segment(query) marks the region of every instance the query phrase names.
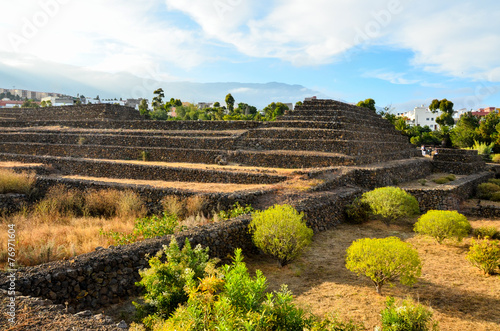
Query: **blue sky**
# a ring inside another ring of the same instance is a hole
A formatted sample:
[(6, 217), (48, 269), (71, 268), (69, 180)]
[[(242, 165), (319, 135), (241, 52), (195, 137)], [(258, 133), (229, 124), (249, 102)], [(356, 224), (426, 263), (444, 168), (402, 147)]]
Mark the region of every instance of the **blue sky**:
[[(477, 1), (351, 0), (152, 0), (136, 1), (128, 0), (88, 1), (66, 0), (25, 0), (22, 4), (1, 0), (3, 17), (0, 23), (0, 86), (67, 93), (99, 94), (103, 97), (151, 97), (152, 89), (177, 82), (210, 83), (222, 82), (259, 83), (276, 82), (301, 86), (305, 89), (284, 86), (268, 94), (269, 85), (235, 88), (237, 100), (262, 107), (273, 101), (298, 101), (311, 94), (352, 102), (372, 97), (380, 108), (391, 104), (396, 112), (406, 111), (437, 98), (447, 98), (455, 103), (455, 109), (500, 106), (500, 3), (490, 0)], [(225, 91), (221, 91), (210, 100), (194, 100), (210, 96), (171, 89), (172, 97), (184, 97), (192, 101), (222, 101)]]

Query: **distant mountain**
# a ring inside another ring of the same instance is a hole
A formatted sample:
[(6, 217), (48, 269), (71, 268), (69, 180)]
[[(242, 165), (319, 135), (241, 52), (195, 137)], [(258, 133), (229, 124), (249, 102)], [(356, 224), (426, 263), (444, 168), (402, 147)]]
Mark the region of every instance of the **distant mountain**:
[(98, 95), (102, 98), (147, 98), (151, 100), (154, 90), (161, 87), (165, 92), (166, 99), (175, 98), (190, 102), (213, 102), (218, 101), (223, 105), (226, 94), (231, 93), (235, 99), (236, 103), (243, 102), (253, 105), (260, 109), (272, 102), (296, 102), (302, 100), (306, 97), (316, 96), (320, 98), (329, 98), (326, 95), (300, 85), (293, 85), (275, 82), (265, 83), (218, 82), (212, 83), (199, 83), (182, 81), (178, 82), (171, 82), (157, 81), (132, 75), (128, 73), (109, 73), (93, 71), (74, 66), (47, 62), (33, 63), (28, 66), (9, 66), (0, 62), (0, 85), (9, 88), (13, 86), (20, 89), (61, 93), (75, 96), (79, 94), (91, 97)]

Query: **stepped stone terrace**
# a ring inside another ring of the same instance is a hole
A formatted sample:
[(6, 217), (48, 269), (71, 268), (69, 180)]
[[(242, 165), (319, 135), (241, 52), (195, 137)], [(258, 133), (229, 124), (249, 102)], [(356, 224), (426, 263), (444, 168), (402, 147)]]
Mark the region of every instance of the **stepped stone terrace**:
[[(143, 197), (150, 212), (160, 212), (162, 198), (168, 195), (186, 196), (201, 195), (209, 201), (207, 210), (225, 209), (237, 202), (261, 209), (277, 203), (287, 203), (304, 212), (309, 226), (318, 231), (333, 227), (344, 220), (344, 207), (364, 191), (377, 187), (398, 184), (425, 177), (435, 171), (456, 173), (462, 176), (455, 185), (437, 190), (414, 189), (412, 193), (420, 200), (422, 210), (456, 208), (461, 200), (473, 194), (475, 185), (494, 175), (475, 152), (439, 149), (437, 159), (427, 158), (387, 121), (371, 110), (331, 100), (311, 100), (271, 122), (241, 121), (154, 121), (143, 119), (135, 109), (113, 105), (94, 105), (32, 109), (0, 109), (0, 164), (18, 171), (31, 170), (37, 173), (37, 188), (41, 197), (51, 185), (62, 184), (76, 189), (103, 188), (132, 189)], [(76, 257), (72, 261), (59, 261), (21, 270), (19, 277), (20, 291), (25, 295), (41, 297), (60, 303), (68, 302), (75, 309), (97, 309), (138, 293), (133, 283), (139, 278), (138, 270), (147, 266), (144, 254), (154, 254), (165, 244), (170, 243), (171, 235), (129, 245), (104, 249)], [(237, 219), (197, 227), (174, 235), (180, 243), (187, 237), (193, 244), (209, 245), (211, 254), (224, 258), (238, 247), (252, 249), (253, 245), (247, 229), (249, 215)], [(15, 209), (18, 197), (0, 199), (0, 208), (7, 210)], [(9, 287), (5, 275), (0, 273), (0, 288)]]

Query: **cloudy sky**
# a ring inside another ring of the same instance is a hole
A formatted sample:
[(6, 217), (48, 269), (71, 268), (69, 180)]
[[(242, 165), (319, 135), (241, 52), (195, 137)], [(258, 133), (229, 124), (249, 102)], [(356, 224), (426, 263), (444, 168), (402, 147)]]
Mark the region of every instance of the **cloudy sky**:
[[(310, 94), (353, 102), (368, 98), (374, 98), (380, 107), (392, 105), (399, 113), (436, 98), (447, 98), (455, 103), (455, 108), (473, 109), (485, 106), (500, 106), (500, 2), (493, 0), (470, 1), (456, 0), (231, 0), (54, 0), (22, 1), (0, 0), (2, 16), (0, 23), (0, 87), (87, 94), (100, 93), (101, 97), (151, 97), (152, 91), (163, 84), (172, 87), (177, 82), (193, 82), (200, 92), (207, 83), (237, 82), (253, 84), (220, 85), (236, 94), (236, 101), (253, 103), (261, 107), (277, 98), (297, 101)], [(179, 97), (179, 89), (166, 90), (167, 97)], [(288, 84), (276, 89), (276, 84), (258, 85), (271, 82)], [(223, 91), (213, 98), (223, 100)], [(207, 98), (201, 91), (198, 98)]]

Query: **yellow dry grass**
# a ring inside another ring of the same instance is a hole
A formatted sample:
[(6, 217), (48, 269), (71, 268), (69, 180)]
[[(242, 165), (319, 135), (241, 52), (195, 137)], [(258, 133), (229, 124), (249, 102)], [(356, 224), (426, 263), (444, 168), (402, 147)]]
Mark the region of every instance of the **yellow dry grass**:
[(35, 182), (36, 178), (34, 173), (28, 173), (24, 172), (20, 173), (17, 173), (9, 169), (4, 168), (0, 168), (0, 194), (11, 193), (19, 193), (28, 194), (31, 190)]
[(297, 169), (274, 168), (262, 167), (242, 166), (234, 164), (224, 165), (194, 163), (172, 162), (147, 161), (131, 160), (122, 160), (104, 159), (100, 159), (100, 161), (110, 162), (114, 163), (135, 164), (140, 164), (160, 166), (178, 168), (201, 169), (221, 170), (226, 171), (256, 172), (260, 172), (265, 173), (270, 172), (274, 174), (286, 175), (297, 171)]
[(175, 188), (193, 192), (209, 193), (214, 192), (229, 193), (238, 191), (255, 190), (259, 190), (269, 188), (271, 188), (271, 185), (261, 184), (233, 184), (211, 183), (185, 182), (150, 180), (144, 180), (122, 179), (98, 177), (74, 176), (64, 176), (64, 178), (111, 183), (117, 183), (139, 185), (146, 185), (159, 188)]
[[(132, 232), (134, 224), (134, 217), (124, 218), (115, 217), (110, 219), (86, 217), (65, 218), (50, 221), (45, 217), (38, 217), (32, 214), (20, 214), (0, 220), (2, 228), (7, 228), (7, 224), (16, 224), (16, 262), (22, 265), (34, 265), (51, 261), (58, 260), (93, 251), (98, 246), (106, 247), (111, 243), (109, 238), (100, 235), (100, 229), (128, 233)], [(7, 231), (3, 231), (0, 235), (0, 268), (6, 263), (7, 237)]]
[[(311, 308), (316, 315), (323, 316), (328, 313), (336, 312), (344, 319), (352, 319), (363, 322), (369, 330), (380, 324), (380, 311), (384, 308), (385, 296), (392, 296), (403, 299), (411, 297), (433, 308), (435, 319), (439, 321), (441, 330), (500, 330), (500, 275), (487, 276), (469, 264), (465, 258), (471, 239), (465, 239), (462, 243), (446, 242), (442, 245), (427, 237), (415, 236), (411, 229), (411, 224), (386, 226), (377, 220), (361, 225), (341, 225), (332, 230), (317, 234), (311, 247), (295, 262), (283, 268), (278, 268), (274, 260), (263, 257), (252, 257), (246, 260), (250, 270), (261, 269), (269, 281), (271, 289), (277, 290), (282, 283), (288, 284), (299, 305)], [(416, 248), (423, 263), (422, 276), (417, 284), (410, 288), (394, 283), (394, 287), (386, 286), (382, 288), (382, 296), (376, 294), (374, 287), (369, 279), (362, 276), (358, 277), (345, 268), (345, 251), (354, 240), (367, 237), (378, 238), (396, 236), (410, 243)], [(500, 227), (500, 221), (470, 219), (474, 228), (486, 225)]]

